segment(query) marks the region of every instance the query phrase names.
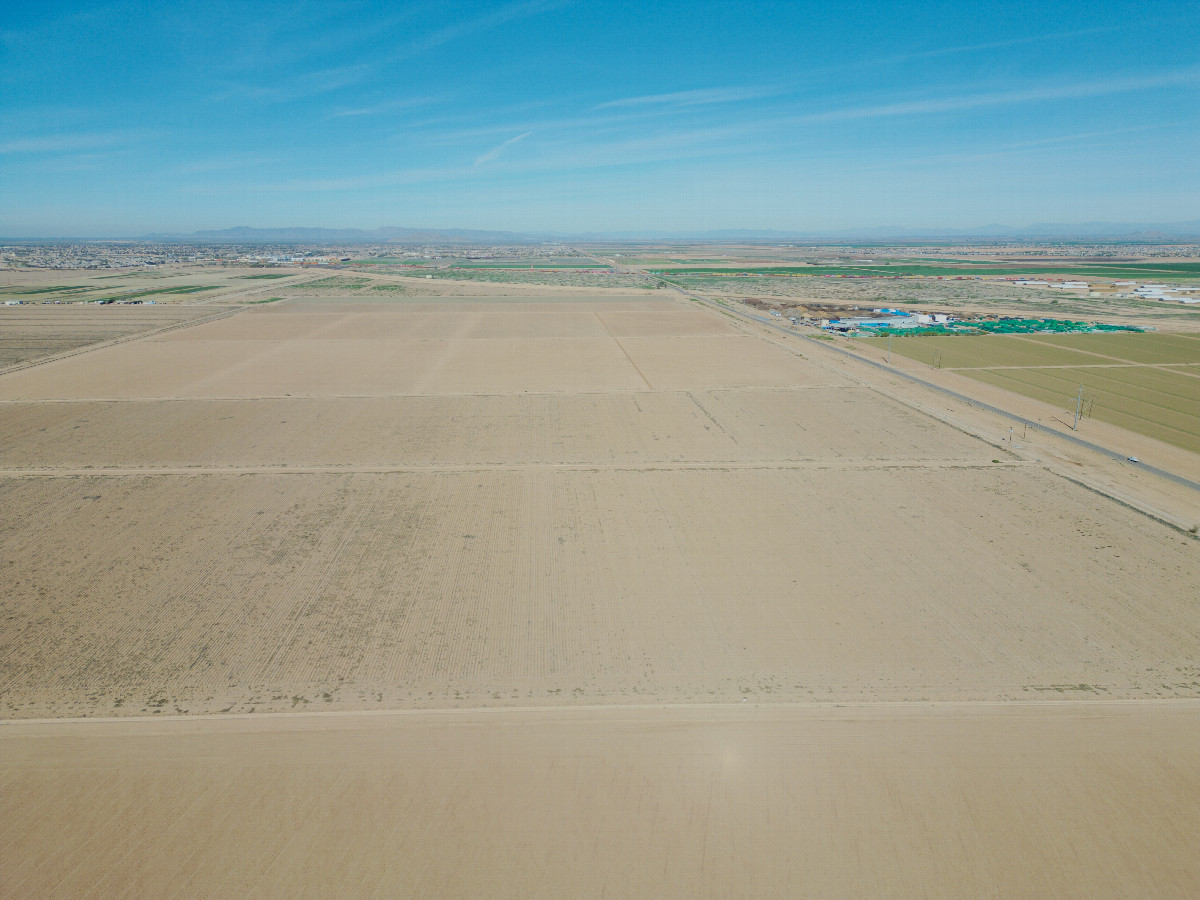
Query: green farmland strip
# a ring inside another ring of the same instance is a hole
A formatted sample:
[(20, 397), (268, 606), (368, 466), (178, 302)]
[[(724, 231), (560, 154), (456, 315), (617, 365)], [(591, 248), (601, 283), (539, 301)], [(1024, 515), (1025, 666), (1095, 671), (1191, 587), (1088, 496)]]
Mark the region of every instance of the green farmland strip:
[(216, 285), (209, 286), (187, 285), (172, 287), (146, 289), (142, 290), (93, 298), (96, 301), (121, 301), (156, 295), (176, 295), (196, 293), (218, 289)]
[(609, 269), (609, 266), (591, 261), (581, 262), (537, 262), (533, 263), (519, 262), (499, 263), (501, 262), (456, 263), (451, 268), (466, 269), (501, 269), (505, 270), (552, 269)]
[[(1110, 399), (1104, 398), (1097, 394), (1091, 413), (1094, 418), (1164, 442), (1195, 452), (1200, 451), (1200, 436), (1193, 428), (1181, 427), (1159, 421), (1156, 416), (1141, 414), (1130, 409), (1113, 406)], [(1072, 414), (1075, 406), (1075, 394), (1068, 396), (1054, 386), (1031, 384), (1021, 378), (1022, 370), (973, 370), (968, 374), (976, 380), (1054, 405), (1061, 410), (1064, 419)], [(1067, 385), (1056, 385), (1061, 388)]]
[(1200, 363), (1200, 341), (1193, 341), (1173, 334), (1082, 334), (1069, 336), (1041, 335), (1030, 335), (1029, 340), (1069, 349), (1088, 351), (1131, 362), (1150, 364), (1177, 363)]
[(11, 288), (0, 292), (9, 295), (33, 295), (47, 293), (72, 292), (92, 289), (94, 285), (50, 285), (46, 286), (29, 288)]
[[(1143, 333), (1139, 334), (1100, 334), (1007, 336), (893, 337), (892, 352), (932, 366), (939, 357), (942, 368), (959, 368), (962, 375), (1051, 404), (1066, 413), (1073, 412), (1080, 385), (1094, 397), (1092, 415), (1096, 419), (1200, 453), (1200, 335)], [(887, 338), (862, 340), (876, 352), (886, 351)]]
[(819, 276), (826, 275), (954, 277), (970, 278), (988, 276), (1067, 276), (1072, 275), (1114, 280), (1125, 279), (1195, 278), (1200, 276), (1200, 263), (1112, 263), (1090, 263), (1075, 266), (1014, 264), (1006, 266), (989, 265), (971, 266), (954, 266), (918, 264), (883, 264), (769, 267), (655, 267), (652, 271), (656, 274), (679, 275), (729, 275), (746, 274)]
[(376, 258), (353, 260), (353, 265), (394, 265), (414, 267), (424, 267), (430, 264), (426, 261), (421, 261), (408, 258), (380, 257)]
[(1092, 368), (1049, 370), (1090, 390), (1105, 393), (1120, 405), (1155, 407), (1192, 419), (1200, 420), (1200, 381), (1187, 375), (1166, 370), (1136, 367)]
[(1080, 385), (1095, 397), (1091, 413), (1094, 418), (1200, 453), (1200, 410), (1195, 402), (1133, 382), (1123, 383), (1110, 373), (1140, 373), (1147, 370), (1132, 368), (1093, 370), (1030, 369), (972, 370), (964, 373), (977, 380), (1052, 404), (1067, 412), (1073, 410)]
[[(1085, 365), (1100, 362), (1094, 355), (1056, 347), (1040, 348), (1034, 344), (1011, 338), (987, 335), (971, 336), (921, 337), (896, 337), (892, 339), (893, 352), (933, 366), (940, 353), (942, 368), (985, 368), (1005, 366)], [(878, 348), (887, 348), (888, 338), (876, 338), (862, 341)]]

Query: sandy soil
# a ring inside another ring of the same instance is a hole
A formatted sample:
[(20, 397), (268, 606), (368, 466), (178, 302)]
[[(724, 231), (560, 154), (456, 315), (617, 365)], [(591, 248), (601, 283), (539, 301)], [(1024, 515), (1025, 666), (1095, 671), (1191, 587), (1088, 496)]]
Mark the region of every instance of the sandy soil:
[(1195, 703), (890, 705), (845, 708), (713, 707), (475, 712), (0, 726), (0, 791), (11, 814), (0, 829), (0, 894), (15, 897), (145, 896), (330, 897), (984, 897), (1192, 897), (1200, 876), (1200, 710)]
[[(247, 397), (611, 391), (679, 387), (791, 386), (820, 382), (820, 375), (789, 354), (671, 301), (646, 300), (646, 323), (639, 328), (637, 307), (626, 300), (613, 305), (594, 299), (588, 303), (545, 304), (532, 313), (524, 303), (430, 313), (427, 304), (379, 304), (314, 316), (302, 305), (242, 313), (233, 327), (216, 323), (59, 363), (47, 363), (35, 372), (15, 373), (0, 382), (0, 399), (117, 399)], [(276, 338), (231, 339), (223, 336), (244, 324), (250, 335), (269, 333), (276, 322), (281, 330)], [(621, 336), (609, 331), (609, 317)]]
[[(1052, 444), (1010, 448), (975, 414), (794, 338), (770, 337), (693, 302), (591, 294), (567, 298), (308, 300), (250, 308), (227, 319), (98, 349), (0, 378), (0, 795), (15, 814), (0, 829), (0, 895), (360, 895), (1186, 896), (1197, 880), (1200, 541), (1060, 476)], [(1112, 473), (1086, 459), (1076, 467), (1091, 479)], [(91, 717), (91, 722), (37, 724), (38, 718)]]
[(882, 404), (872, 390), (848, 384), (790, 389), (708, 389), (559, 394), (509, 394), (121, 402), (111, 401), (16, 402), (0, 404), (0, 418), (12, 439), (0, 448), (0, 469), (13, 473), (121, 469), (137, 472), (177, 468), (226, 471), (246, 468), (365, 467), (380, 469), (425, 466), (811, 463), (848, 461), (931, 464), (941, 461), (986, 464), (996, 456), (994, 449), (897, 404)]
[[(616, 297), (636, 295), (661, 298), (664, 294), (641, 276), (606, 275), (574, 276), (567, 272), (551, 273), (521, 273), (515, 269), (498, 281), (482, 272), (475, 273), (479, 280), (456, 278), (450, 273), (440, 274), (431, 279), (418, 275), (407, 276), (394, 272), (381, 272), (369, 267), (355, 267), (340, 273), (340, 277), (366, 280), (371, 283), (358, 288), (353, 295), (359, 300), (382, 288), (384, 293), (396, 290), (415, 296), (496, 298), (509, 296), (522, 297), (538, 296), (547, 298), (612, 296)], [(338, 293), (337, 289), (318, 285), (303, 291), (307, 296), (320, 296)], [(597, 283), (611, 283), (614, 287), (601, 287)]]
[(993, 699), (1056, 694), (1122, 697), (1198, 696), (1200, 675), (1191, 652), (1200, 636), (1194, 542), (996, 447), (895, 403), (853, 379), (692, 303), (592, 298), (586, 301), (473, 303), (302, 304), (272, 307), (40, 366), (0, 379), (0, 395), (42, 397), (0, 404), (9, 444), (0, 453), (6, 563), (0, 575), (8, 626), (0, 642), (0, 706), (8, 716), (202, 713), (303, 708), (373, 708), (739, 699)]
[[(468, 470), (344, 475), (116, 476), (4, 479), (3, 504), (24, 527), (3, 534), (11, 561), (1, 576), (6, 610), (0, 702), (7, 716), (286, 710), (301, 705), (360, 708), (655, 700), (1006, 698), (1043, 695), (1143, 697), (1200, 695), (1194, 542), (1167, 538), (1143, 527), (1142, 518), (1035, 469), (998, 466), (897, 467), (852, 465), (813, 467)], [(850, 547), (888, 547), (857, 562)]]

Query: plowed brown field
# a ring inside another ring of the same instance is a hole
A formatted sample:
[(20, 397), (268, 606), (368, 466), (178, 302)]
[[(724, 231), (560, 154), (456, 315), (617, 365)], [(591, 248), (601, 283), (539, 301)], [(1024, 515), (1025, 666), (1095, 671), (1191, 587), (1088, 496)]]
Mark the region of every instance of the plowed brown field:
[[(975, 466), (893, 467), (878, 464), (808, 467), (679, 468), (664, 464), (645, 469), (525, 468), (331, 475), (84, 476), (0, 480), (0, 502), (23, 527), (4, 536), (10, 556), (0, 584), (9, 606), (2, 647), (5, 715), (287, 710), (299, 704), (369, 708), (638, 700), (1015, 698), (1054, 692), (1115, 697), (1197, 696), (1200, 684), (1193, 657), (1200, 635), (1192, 599), (1193, 547), (1140, 533), (1139, 516), (1037, 470)], [(886, 536), (886, 552), (849, 550)]]
[(196, 399), (234, 397), (430, 395), (541, 392), (596, 392), (684, 387), (777, 387), (844, 382), (731, 327), (715, 317), (666, 301), (643, 301), (639, 304), (596, 300), (591, 303), (448, 304), (446, 309), (431, 312), (428, 304), (402, 303), (343, 308), (333, 303), (327, 313), (312, 313), (313, 303), (245, 313), (229, 324), (220, 322), (71, 360), (69, 364), (48, 364), (35, 373), (16, 373), (0, 381), (0, 399)]
[[(687, 301), (577, 297), (569, 300), (310, 300), (277, 304), (0, 376), (0, 762), (0, 790), (10, 825), (0, 830), (0, 894), (211, 894), (788, 895), (1009, 895), (1057, 893), (1181, 896), (1196, 874), (1196, 698), (1200, 698), (1200, 570), (1196, 539), (880, 394), (830, 366)], [(37, 725), (37, 717), (128, 717), (124, 722)], [(311, 729), (262, 715), (327, 711)], [(930, 701), (938, 713), (905, 712)]]
[(1173, 704), (888, 704), (824, 709), (765, 706), (471, 712), (30, 725), (0, 729), (0, 791), (10, 815), (0, 829), (0, 894), (11, 897), (145, 896), (296, 897), (921, 897), (1190, 898), (1200, 877), (1200, 705), (1186, 701)]

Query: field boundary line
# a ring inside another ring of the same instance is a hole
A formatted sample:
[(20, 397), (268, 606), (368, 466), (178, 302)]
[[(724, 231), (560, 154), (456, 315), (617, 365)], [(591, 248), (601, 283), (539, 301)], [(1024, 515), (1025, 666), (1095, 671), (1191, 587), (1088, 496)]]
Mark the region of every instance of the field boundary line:
[[(1019, 365), (955, 366), (943, 366), (941, 370), (962, 372), (981, 371), (1014, 370), (1070, 369), (1074, 370), (1087, 369), (1136, 368), (1143, 369), (1165, 369), (1173, 371), (1179, 369), (1200, 368), (1200, 364), (1194, 363), (1100, 363), (1102, 364), (1032, 365), (1025, 366)], [(1193, 377), (1200, 377), (1200, 373), (1182, 372)]]
[(69, 478), (93, 476), (116, 477), (165, 476), (180, 477), (262, 475), (324, 475), (518, 472), (538, 470), (586, 472), (721, 471), (783, 471), (821, 470), (861, 471), (943, 469), (993, 469), (999, 466), (1011, 468), (1042, 468), (1043, 463), (1018, 458), (997, 464), (978, 460), (836, 460), (808, 459), (682, 463), (668, 460), (639, 463), (566, 463), (544, 462), (448, 465), (366, 465), (290, 466), (160, 467), (0, 468), (0, 478)]
[[(922, 386), (929, 388), (972, 406), (1001, 416), (1038, 431), (1045, 433), (1119, 462), (1127, 459), (1125, 454), (1027, 418), (910, 374), (863, 357), (851, 351), (838, 347), (827, 347), (832, 350), (864, 364), (872, 366)], [(1139, 470), (1151, 473), (1200, 493), (1200, 483), (1146, 463), (1138, 463)], [(879, 389), (881, 393), (912, 407), (912, 401), (906, 401)], [(816, 339), (803, 335), (798, 336), (816, 344)]]
[(1113, 360), (1120, 363), (1148, 366), (1157, 365), (1195, 365), (1195, 363), (1172, 364), (1168, 363), (1153, 364), (1149, 363), (1138, 363), (1134, 360), (1077, 347), (1068, 347), (1046, 341), (1037, 341), (1036, 336), (1025, 334), (1009, 335), (1030, 344), (1042, 346), (1058, 347), (1094, 356), (1099, 358)]
[[(0, 405), (8, 404), (19, 405), (67, 403), (181, 403), (204, 402), (241, 402), (250, 403), (284, 401), (317, 401), (407, 399), (519, 397), (585, 397), (619, 395), (644, 396), (649, 392), (643, 388), (614, 388), (603, 390), (557, 391), (541, 390), (537, 391), (430, 393), (332, 394), (212, 395), (188, 397), (179, 396), (48, 398), (0, 398)], [(831, 382), (796, 385), (772, 386), (747, 386), (665, 389), (651, 389), (656, 394), (684, 394), (688, 390), (697, 390), (719, 392), (789, 392), (857, 389), (874, 390), (863, 381), (850, 384)]]
[(1178, 532), (1185, 537), (1200, 541), (1200, 536), (1183, 523), (1166, 517), (1161, 511), (1155, 511), (1147, 505), (1131, 497), (1123, 497), (1111, 488), (1101, 488), (1088, 483), (1069, 473), (1056, 467), (1046, 466), (1048, 470), (1074, 484), (1091, 492), (1104, 497), (1121, 506), (1141, 514), (1161, 524)]
[[(992, 405), (866, 358), (842, 348), (828, 348), (858, 361), (897, 375), (924, 387), (930, 388), (968, 405), (1006, 418), (1024, 426), (1091, 451), (1114, 461), (1121, 462), (1126, 460), (1126, 455)], [(1087, 482), (1051, 463), (1041, 463), (1041, 467), (1052, 474), (1136, 512), (1193, 540), (1200, 540), (1200, 536), (1191, 530), (1191, 523), (1181, 520), (1175, 520), (1141, 500), (1121, 493), (1110, 487)], [(875, 387), (879, 393), (914, 410), (924, 413), (963, 433), (981, 440), (998, 449), (1016, 455), (1012, 449), (984, 436), (968, 424), (954, 421), (913, 401), (896, 395), (882, 387)], [(1145, 463), (1138, 463), (1138, 469), (1199, 492), (1200, 484), (1187, 478)], [(816, 344), (815, 338), (800, 336)]]
[[(788, 330), (765, 317), (754, 315), (692, 293), (665, 279), (657, 278), (659, 282), (675, 291), (683, 297), (747, 322), (764, 325), (787, 336), (796, 337), (815, 347), (820, 347), (955, 399), (971, 407), (987, 411), (1119, 462), (1126, 460), (1126, 455), (936, 384), (906, 372), (864, 357), (845, 348), (833, 346), (812, 336)], [(850, 373), (842, 373), (847, 377), (908, 408), (916, 410), (996, 448), (1011, 453), (1010, 449), (996, 443), (969, 426), (947, 420), (943, 414), (937, 413)], [(1138, 505), (1114, 495), (1104, 487), (1088, 484), (1088, 489), (1170, 527), (1193, 539), (1200, 539), (1187, 528), (1164, 520), (1159, 513), (1138, 501)], [(1138, 463), (1140, 470), (1200, 493), (1200, 483), (1150, 464)], [(770, 343), (808, 359), (797, 351), (772, 339)], [(1044, 469), (1060, 477), (1067, 477), (1048, 465)], [(829, 369), (825, 363), (812, 358), (813, 363)], [(1075, 484), (1081, 483), (1075, 478), (1067, 478)], [(758, 337), (767, 339), (760, 331)]]
[(709, 703), (649, 702), (642, 704), (588, 704), (572, 705), (447, 707), (344, 710), (325, 710), (240, 713), (210, 713), (191, 715), (133, 715), (121, 717), (84, 717), (0, 719), (0, 734), (10, 728), (81, 725), (178, 725), (206, 722), (244, 723), (262, 721), (361, 718), (459, 717), (478, 715), (623, 713), (713, 711), (765, 712), (776, 711), (808, 712), (845, 710), (835, 715), (849, 717), (859, 710), (935, 709), (940, 710), (985, 710), (993, 712), (1031, 708), (1038, 709), (1065, 708), (1102, 715), (1107, 707), (1112, 713), (1149, 707), (1170, 708), (1193, 706), (1200, 712), (1200, 699), (1192, 697), (1176, 698), (1122, 699), (916, 700), (846, 700), (779, 702), (717, 702)]
[[(209, 305), (235, 298), (251, 296), (276, 290), (306, 285), (325, 276), (328, 272), (322, 271), (308, 278), (296, 281), (290, 281), (280, 285), (272, 283), (261, 286), (242, 288), (235, 286), (231, 293), (221, 294), (206, 297), (188, 305), (193, 306), (202, 306)], [(285, 301), (292, 298), (281, 296), (280, 301)]]
[[(788, 331), (766, 319), (733, 310), (734, 313), (777, 330), (788, 336), (796, 337), (814, 346), (835, 352), (848, 358), (953, 398), (971, 407), (984, 410), (1055, 437), (1119, 462), (1127, 459), (1125, 454), (1094, 443), (929, 381), (912, 374), (865, 357), (848, 349), (831, 345), (812, 336)], [(985, 437), (967, 425), (950, 421), (940, 414), (895, 394), (880, 386), (848, 373), (842, 373), (847, 377), (907, 407), (923, 413), (1001, 450), (1010, 449)], [(1153, 474), (1200, 493), (1200, 483), (1146, 463), (1138, 463), (1139, 470)], [(805, 356), (816, 364), (826, 367), (822, 362)], [(1102, 489), (1092, 488), (1105, 496), (1110, 496)], [(772, 341), (783, 349), (792, 349)]]
[(149, 331), (141, 332), (83, 346), (69, 351), (15, 364), (0, 370), (0, 377), (39, 366), (48, 364), (91, 352), (150, 337), (223, 319), (241, 312), (245, 308), (240, 306), (185, 322), (180, 322)]
[(629, 363), (638, 374), (648, 390), (655, 390), (644, 374), (631, 357), (626, 349), (616, 337), (612, 334), (611, 330), (598, 312), (593, 312), (593, 314), (600, 323), (608, 336), (619, 348)]

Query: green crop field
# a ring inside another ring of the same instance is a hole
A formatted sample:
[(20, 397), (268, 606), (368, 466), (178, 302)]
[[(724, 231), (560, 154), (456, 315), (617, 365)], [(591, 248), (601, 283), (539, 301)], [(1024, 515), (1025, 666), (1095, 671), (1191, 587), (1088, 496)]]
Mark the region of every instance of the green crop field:
[(376, 265), (425, 266), (429, 265), (428, 261), (405, 257), (376, 257), (367, 259), (357, 259), (352, 261), (352, 265)]
[(198, 293), (217, 289), (215, 285), (182, 285), (172, 287), (144, 289), (90, 298), (97, 302), (122, 301), (157, 295), (178, 295)]
[(656, 267), (650, 270), (656, 274), (669, 275), (737, 275), (742, 273), (756, 275), (898, 277), (907, 276), (966, 278), (1006, 276), (1080, 276), (1104, 280), (1133, 279), (1161, 280), (1192, 279), (1200, 278), (1200, 263), (1089, 263), (1075, 265), (1017, 264), (984, 264), (934, 265), (915, 263), (877, 263), (857, 265), (829, 265), (738, 267)]
[[(1009, 367), (1088, 365), (1108, 362), (1104, 358), (1068, 348), (1007, 336), (981, 335), (940, 337), (912, 337), (898, 336), (892, 339), (893, 352), (939, 368), (972, 369), (1002, 366)], [(887, 338), (863, 340), (864, 345), (886, 346)]]
[(1200, 335), (1143, 333), (1134, 334), (1031, 335), (1029, 339), (1052, 346), (1089, 352), (1127, 362), (1150, 364), (1200, 364)]
[[(1091, 400), (1091, 417), (1200, 453), (1200, 335), (1146, 333), (1008, 336), (893, 337), (892, 352), (939, 368), (953, 368), (976, 380), (1054, 405), (1066, 414), (1074, 410), (1080, 391)], [(858, 342), (879, 351), (887, 348), (888, 339), (876, 338)]]
[(580, 269), (608, 269), (607, 265), (589, 259), (573, 258), (564, 259), (554, 258), (540, 258), (497, 260), (441, 260), (438, 265), (428, 260), (417, 260), (410, 258), (384, 258), (355, 260), (353, 265), (393, 265), (428, 268), (437, 268), (439, 265), (457, 269)]
[(93, 288), (93, 285), (52, 285), (36, 287), (13, 287), (0, 290), (2, 294), (15, 296), (85, 291)]
[(607, 265), (588, 260), (562, 261), (545, 261), (533, 260), (531, 261), (476, 261), (455, 263), (452, 268), (465, 269), (581, 269), (609, 269)]

